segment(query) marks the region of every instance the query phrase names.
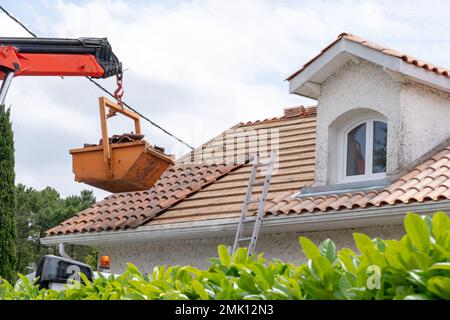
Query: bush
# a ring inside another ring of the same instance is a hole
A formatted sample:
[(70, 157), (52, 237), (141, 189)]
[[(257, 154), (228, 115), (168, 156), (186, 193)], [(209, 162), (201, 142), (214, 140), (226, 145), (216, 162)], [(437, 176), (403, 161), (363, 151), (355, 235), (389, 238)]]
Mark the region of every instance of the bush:
[(120, 276), (101, 277), (91, 283), (85, 279), (86, 284), (78, 284), (63, 291), (41, 290), (21, 275), (22, 282), (16, 289), (6, 282), (0, 285), (0, 299), (178, 299), (182, 300), (193, 299), (351, 299), (450, 299), (450, 220), (444, 212), (438, 212), (431, 218), (408, 213), (404, 222), (406, 233), (400, 240), (371, 239), (363, 234), (355, 233), (354, 238), (359, 254), (348, 248), (337, 251), (332, 240), (326, 240), (318, 246), (306, 238), (300, 236), (299, 243), (309, 261), (298, 266), (277, 260), (265, 261), (262, 254), (247, 257), (247, 249), (241, 248), (231, 257), (227, 247), (222, 245), (218, 247), (218, 257), (210, 259), (211, 265), (206, 271), (190, 266), (155, 267), (152, 273), (148, 275), (142, 273), (132, 264), (127, 264), (127, 270)]

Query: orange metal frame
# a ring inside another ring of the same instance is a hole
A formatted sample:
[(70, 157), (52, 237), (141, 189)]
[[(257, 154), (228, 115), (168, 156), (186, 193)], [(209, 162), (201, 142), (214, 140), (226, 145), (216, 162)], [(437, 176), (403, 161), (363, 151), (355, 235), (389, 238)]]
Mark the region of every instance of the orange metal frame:
[[(133, 120), (134, 120), (135, 132), (137, 134), (141, 134), (140, 116), (136, 113), (126, 108), (122, 105), (115, 103), (111, 101), (105, 97), (100, 97), (99, 100), (100, 117), (102, 134), (102, 145), (105, 165), (107, 169), (108, 178), (112, 178), (113, 176), (112, 161), (111, 157), (112, 151), (109, 141), (107, 122), (107, 119), (113, 116), (117, 113), (123, 114), (125, 116)], [(109, 112), (107, 114), (106, 109), (109, 108)]]
[[(97, 78), (102, 78), (105, 72), (101, 65), (97, 61), (95, 56), (87, 54), (58, 54), (36, 53), (20, 53), (12, 46), (0, 46), (0, 66), (4, 67), (14, 72), (14, 76), (87, 76)], [(0, 79), (4, 79), (4, 74), (0, 71)]]

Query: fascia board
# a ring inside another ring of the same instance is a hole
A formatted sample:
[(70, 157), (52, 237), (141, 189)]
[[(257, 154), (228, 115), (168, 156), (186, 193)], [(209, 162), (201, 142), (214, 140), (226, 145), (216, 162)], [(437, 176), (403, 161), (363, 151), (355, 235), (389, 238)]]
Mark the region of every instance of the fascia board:
[(289, 93), (297, 93), (298, 89), (304, 84), (312, 79), (315, 74), (321, 70), (336, 57), (339, 53), (343, 52), (343, 38), (333, 46), (326, 51), (319, 57), (314, 61), (304, 70), (292, 79), (289, 82)]
[(450, 78), (445, 77), (437, 74), (431, 71), (428, 71), (422, 68), (417, 67), (401, 60), (401, 64), (399, 72), (403, 74), (410, 79), (421, 84), (437, 89), (444, 92), (450, 93)]
[[(356, 209), (344, 211), (295, 215), (268, 216), (262, 220), (261, 229), (261, 234), (296, 232), (307, 232), (325, 230), (334, 230), (363, 227), (401, 224), (406, 213), (411, 212), (430, 215), (437, 211), (450, 212), (450, 200), (420, 204), (412, 204)], [(41, 243), (45, 245), (53, 245), (61, 243), (85, 245), (92, 246), (111, 245), (121, 243), (129, 243), (150, 242), (174, 240), (189, 240), (215, 238), (234, 237), (237, 229), (238, 218), (228, 218), (205, 221), (178, 223), (140, 227), (134, 230), (116, 231), (56, 236), (42, 238)]]

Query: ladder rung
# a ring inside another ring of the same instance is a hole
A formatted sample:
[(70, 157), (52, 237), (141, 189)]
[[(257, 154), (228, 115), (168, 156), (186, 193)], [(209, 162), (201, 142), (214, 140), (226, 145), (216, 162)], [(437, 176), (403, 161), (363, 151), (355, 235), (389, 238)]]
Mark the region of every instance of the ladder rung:
[(253, 184), (253, 186), (264, 186), (265, 182), (264, 181), (262, 182), (258, 182)]
[(247, 238), (242, 238), (236, 239), (239, 241), (249, 241), (253, 239), (253, 237), (249, 237)]
[(260, 201), (260, 199), (253, 199), (251, 200), (250, 200), (246, 203), (256, 203)]
[(269, 163), (262, 163), (258, 164), (255, 164), (255, 167), (259, 168), (260, 167), (267, 167), (271, 164)]

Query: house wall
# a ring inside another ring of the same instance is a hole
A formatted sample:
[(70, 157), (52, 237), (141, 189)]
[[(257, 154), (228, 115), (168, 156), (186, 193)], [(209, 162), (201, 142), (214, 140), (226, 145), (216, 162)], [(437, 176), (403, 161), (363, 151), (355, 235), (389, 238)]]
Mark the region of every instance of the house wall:
[(401, 96), (402, 120), (402, 138), (400, 144), (400, 166), (405, 167), (412, 161), (418, 158), (434, 147), (440, 144), (446, 139), (450, 138), (450, 95), (419, 85), (412, 83), (406, 82), (402, 85)]
[(387, 72), (381, 66), (362, 60), (360, 64), (350, 61), (324, 82), (321, 89), (321, 94), (318, 99), (317, 120), (317, 137), (316, 154), (315, 185), (333, 184), (337, 182), (338, 160), (338, 127), (345, 125), (355, 117), (368, 110), (381, 115), (387, 119), (388, 128), (387, 147), (388, 155), (386, 177), (394, 177), (402, 173), (414, 161), (448, 138), (450, 138), (450, 96), (446, 94), (424, 86), (413, 83), (397, 75)]
[(315, 185), (324, 185), (330, 183), (336, 183), (337, 157), (337, 133), (328, 130), (341, 115), (355, 113), (362, 109), (375, 111), (387, 118), (388, 130), (387, 144), (388, 152), (387, 175), (396, 173), (399, 163), (398, 137), (401, 129), (400, 102), (401, 83), (386, 73), (381, 66), (362, 60), (357, 64), (351, 60), (322, 84), (321, 94), (318, 99), (317, 120), (317, 134), (315, 180)]
[[(192, 265), (198, 267), (208, 267), (207, 258), (217, 256), (217, 246), (220, 244), (232, 245), (234, 239), (230, 238), (222, 238), (220, 239), (186, 240), (184, 241), (166, 241), (142, 243), (124, 244), (117, 244), (113, 246), (99, 248), (100, 255), (109, 255), (111, 258), (111, 269), (113, 273), (122, 273), (126, 263), (131, 262), (145, 272), (151, 272), (153, 267), (157, 265)], [(365, 233), (372, 237), (379, 237), (385, 239), (398, 239), (404, 234), (403, 226), (397, 225), (393, 226), (371, 227), (364, 228), (323, 231), (301, 233), (271, 234), (264, 234), (260, 236), (257, 247), (258, 251), (264, 252), (267, 259), (276, 258), (296, 263), (305, 258), (299, 247), (298, 240), (299, 235), (305, 236), (309, 238), (317, 244), (328, 238), (332, 239), (335, 243), (337, 248), (348, 247), (356, 249), (353, 243), (352, 236), (352, 232), (360, 232)]]

